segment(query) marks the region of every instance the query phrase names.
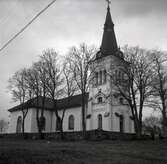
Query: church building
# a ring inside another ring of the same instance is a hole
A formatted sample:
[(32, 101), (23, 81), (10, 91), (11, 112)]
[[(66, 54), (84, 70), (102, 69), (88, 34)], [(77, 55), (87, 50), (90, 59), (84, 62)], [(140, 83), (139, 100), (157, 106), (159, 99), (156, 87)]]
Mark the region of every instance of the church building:
[[(86, 105), (85, 103), (86, 111), (85, 110), (86, 129), (87, 131), (91, 130), (100, 129), (107, 131), (119, 132), (126, 133), (134, 133), (134, 124), (132, 119), (130, 107), (126, 101), (117, 90), (117, 88), (113, 82), (113, 78), (123, 79), (125, 78), (122, 69), (127, 69), (129, 65), (124, 59), (124, 55), (120, 50), (118, 46), (114, 30), (114, 24), (111, 17), (109, 4), (108, 3), (106, 18), (104, 26), (104, 30), (100, 50), (99, 50), (90, 64), (90, 70), (95, 68), (94, 78), (93, 82), (89, 85), (89, 93), (86, 94)], [(82, 114), (81, 103), (82, 99), (81, 95), (74, 95), (69, 104), (67, 98), (57, 100), (57, 106), (60, 116), (63, 112), (63, 109), (66, 108), (66, 110), (63, 122), (63, 131), (82, 131)], [(26, 102), (29, 106), (27, 115), (25, 119), (25, 132), (32, 133), (38, 132), (36, 117), (37, 108), (36, 97)], [(47, 98), (45, 104), (44, 116), (45, 118), (45, 125), (44, 132), (55, 132), (58, 130), (56, 118), (51, 99)], [(20, 133), (22, 130), (22, 116), (21, 105), (19, 105), (9, 109), (10, 114), (10, 118), (9, 133)], [(42, 107), (42, 98), (40, 98), (38, 108)], [(113, 73), (114, 77), (109, 76), (109, 73)]]

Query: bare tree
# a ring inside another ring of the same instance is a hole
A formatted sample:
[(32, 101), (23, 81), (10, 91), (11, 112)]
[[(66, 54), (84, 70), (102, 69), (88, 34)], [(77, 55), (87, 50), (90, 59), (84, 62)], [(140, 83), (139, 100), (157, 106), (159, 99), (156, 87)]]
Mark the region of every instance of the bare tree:
[(35, 103), (37, 104), (36, 115), (36, 119), (37, 125), (39, 136), (41, 136), (42, 131), (40, 123), (40, 116), (39, 101), (41, 94), (41, 88), (39, 74), (38, 70), (36, 68), (36, 64), (34, 63), (31, 68), (28, 69), (26, 76), (26, 82), (28, 87), (31, 92), (31, 98), (35, 98), (36, 102)]
[(3, 119), (1, 119), (0, 122), (0, 133), (5, 133), (8, 127), (8, 122)]
[[(68, 108), (69, 105), (72, 97), (78, 89), (76, 83), (73, 79), (73, 73), (70, 68), (71, 68), (70, 64), (72, 64), (68, 62), (68, 58), (65, 58), (63, 64), (62, 75), (64, 78), (63, 89), (62, 91), (65, 98), (66, 96), (67, 102), (67, 103), (65, 107), (63, 109), (62, 116), (60, 116), (61, 120), (60, 119), (61, 123), (61, 126), (63, 126), (63, 119), (64, 119), (66, 108)], [(64, 139), (63, 132), (63, 127), (62, 128), (62, 139)]]
[(125, 46), (124, 49), (124, 56), (126, 63), (127, 61), (126, 67), (124, 67), (120, 68), (120, 71), (124, 73), (124, 77), (123, 79), (119, 77), (115, 74), (115, 72), (109, 74), (112, 78), (113, 82), (116, 87), (117, 91), (128, 103), (130, 107), (132, 115), (132, 117), (134, 121), (134, 125), (137, 136), (140, 137), (142, 132), (142, 123), (143, 109), (145, 101), (148, 99), (152, 92), (152, 81), (154, 77), (153, 65), (149, 59), (149, 57), (151, 54), (151, 52), (147, 50), (139, 48), (140, 47), (131, 47)]
[[(45, 124), (45, 120), (46, 122), (44, 115), (45, 106), (47, 90), (46, 86), (47, 80), (47, 78), (45, 70), (45, 64), (42, 60), (40, 57), (40, 60), (37, 62), (32, 64), (34, 65), (27, 71), (26, 78), (26, 82), (28, 87), (31, 92), (31, 99), (33, 95), (33, 97), (35, 97), (36, 102), (35, 102), (37, 105), (36, 114), (36, 118), (39, 135), (39, 136), (42, 140), (43, 137), (42, 132), (44, 130)], [(40, 109), (39, 107), (40, 99), (42, 99), (42, 108)]]
[(58, 54), (53, 49), (49, 49), (45, 51), (44, 51), (42, 56), (41, 57), (45, 64), (45, 70), (48, 78), (46, 86), (47, 88), (48, 96), (52, 99), (54, 111), (55, 111), (55, 113), (56, 119), (58, 124), (59, 122), (59, 126), (61, 134), (62, 140), (63, 138), (63, 129), (62, 125), (61, 116), (59, 114), (57, 106), (57, 100), (62, 93), (62, 89), (60, 87), (63, 81), (63, 78), (61, 76), (61, 72), (59, 63), (58, 58)]
[(42, 105), (41, 114), (39, 118), (39, 122), (40, 132), (41, 135), (40, 136), (41, 140), (43, 137), (42, 132), (45, 128), (45, 123), (46, 121), (44, 116), (45, 106), (46, 99), (47, 93), (47, 82), (49, 79), (47, 75), (46, 68), (47, 65), (46, 64), (42, 57), (42, 56), (41, 54), (40, 59), (38, 62), (36, 62), (34, 66), (36, 70), (38, 73), (38, 80), (39, 80), (38, 82), (40, 86), (40, 96), (42, 100)]
[(64, 80), (65, 84), (64, 82), (65, 87), (63, 88), (63, 92), (64, 92), (66, 96), (67, 94), (66, 98), (67, 97), (70, 99), (75, 93), (78, 89), (78, 88), (75, 81), (73, 79), (73, 73), (71, 69), (71, 67), (72, 67), (70, 62), (68, 62), (68, 57), (66, 57), (63, 63), (63, 68), (62, 72), (64, 77)]
[(167, 60), (167, 56), (166, 52), (159, 51), (157, 50), (153, 50), (152, 52), (151, 61), (153, 62), (154, 66), (154, 70), (156, 74), (153, 84), (154, 93), (153, 94), (153, 98), (151, 100), (150, 105), (152, 105), (152, 107), (157, 108), (161, 111), (162, 115), (162, 126), (164, 133), (166, 132), (167, 122), (167, 74), (165, 69), (164, 64), (166, 64)]
[(24, 138), (25, 136), (24, 129), (25, 119), (27, 115), (28, 111), (28, 109), (25, 105), (25, 101), (29, 99), (30, 99), (29, 94), (25, 78), (26, 78), (27, 69), (23, 68), (25, 69), (22, 69), (16, 72), (12, 77), (12, 78), (9, 79), (9, 85), (8, 87), (11, 92), (13, 97), (13, 101), (17, 102), (18, 100), (19, 102), (21, 107), (22, 115), (22, 131)]
[(71, 66), (70, 68), (73, 73), (73, 77), (76, 83), (78, 88), (80, 91), (82, 95), (82, 125), (83, 135), (85, 138), (86, 130), (86, 126), (85, 117), (86, 113), (85, 109), (85, 105), (86, 99), (85, 101), (86, 93), (88, 90), (89, 83), (91, 79), (92, 75), (92, 72), (90, 72), (89, 65), (89, 63), (93, 57), (93, 54), (94, 56), (96, 50), (95, 47), (91, 46), (90, 47), (88, 46), (84, 43), (81, 43), (79, 47), (75, 47), (75, 46), (71, 48), (68, 54), (68, 62), (72, 64), (69, 65)]

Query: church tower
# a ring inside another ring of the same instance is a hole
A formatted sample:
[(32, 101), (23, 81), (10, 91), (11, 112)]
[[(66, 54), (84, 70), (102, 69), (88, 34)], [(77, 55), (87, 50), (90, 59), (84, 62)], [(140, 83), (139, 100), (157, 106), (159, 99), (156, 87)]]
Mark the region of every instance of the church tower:
[(92, 81), (90, 85), (89, 94), (89, 98), (87, 116), (87, 130), (102, 129), (107, 131), (128, 132), (133, 132), (133, 127), (131, 117), (131, 113), (128, 105), (118, 92), (116, 86), (114, 86), (113, 80), (118, 78), (123, 80), (124, 75), (121, 70), (128, 67), (128, 63), (124, 60), (124, 56), (118, 47), (114, 29), (114, 23), (113, 23), (110, 11), (109, 0), (108, 2), (107, 11), (102, 39), (101, 45), (100, 49), (95, 56), (90, 65), (90, 69), (92, 73)]

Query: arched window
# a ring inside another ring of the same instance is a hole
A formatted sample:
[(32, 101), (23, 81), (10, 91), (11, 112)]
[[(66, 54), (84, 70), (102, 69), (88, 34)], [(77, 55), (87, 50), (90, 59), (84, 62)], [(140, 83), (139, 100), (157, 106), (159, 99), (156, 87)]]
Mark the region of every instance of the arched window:
[(68, 122), (69, 128), (69, 130), (74, 130), (74, 117), (75, 116), (71, 115), (70, 114)]
[(107, 74), (105, 69), (103, 72), (104, 76), (103, 83), (106, 83), (106, 78)]
[(98, 97), (98, 103), (102, 103), (103, 101), (102, 97)]
[(95, 75), (95, 85), (98, 85), (98, 72), (96, 72)]
[(21, 133), (22, 131), (22, 117), (20, 115), (17, 120), (16, 131), (16, 133)]
[(122, 96), (119, 100), (119, 102), (122, 106), (123, 102), (123, 100)]
[(102, 129), (102, 115), (100, 113), (98, 116), (98, 129)]
[(102, 71), (100, 71), (100, 79), (99, 84), (102, 84)]

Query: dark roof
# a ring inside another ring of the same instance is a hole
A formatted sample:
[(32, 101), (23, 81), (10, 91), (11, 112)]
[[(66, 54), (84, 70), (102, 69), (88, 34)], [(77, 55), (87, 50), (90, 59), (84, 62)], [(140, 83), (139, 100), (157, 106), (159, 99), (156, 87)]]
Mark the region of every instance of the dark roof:
[(108, 55), (112, 55), (116, 53), (118, 49), (117, 44), (116, 38), (114, 30), (114, 24), (111, 17), (110, 10), (109, 6), (108, 6), (107, 10), (106, 21), (105, 19), (104, 29), (102, 41), (100, 50), (101, 52), (104, 56)]
[[(58, 110), (81, 106), (82, 102), (82, 95), (80, 94), (81, 95), (77, 95), (70, 97), (69, 100), (66, 96), (66, 98), (59, 99), (54, 101), (57, 103), (57, 108)], [(42, 97), (39, 97), (39, 105), (37, 105), (37, 98), (32, 98), (34, 99), (29, 100), (23, 104), (22, 105), (18, 105), (14, 107), (9, 109), (8, 111), (11, 112), (18, 111), (22, 109), (23, 106), (24, 109), (28, 107), (29, 108), (34, 108), (32, 107), (36, 108), (37, 107), (42, 108)], [(45, 110), (49, 110), (54, 111), (53, 105), (54, 107), (52, 99), (48, 98), (46, 98), (45, 101)], [(86, 93), (85, 97), (86, 101), (86, 103), (87, 105), (89, 93)]]

